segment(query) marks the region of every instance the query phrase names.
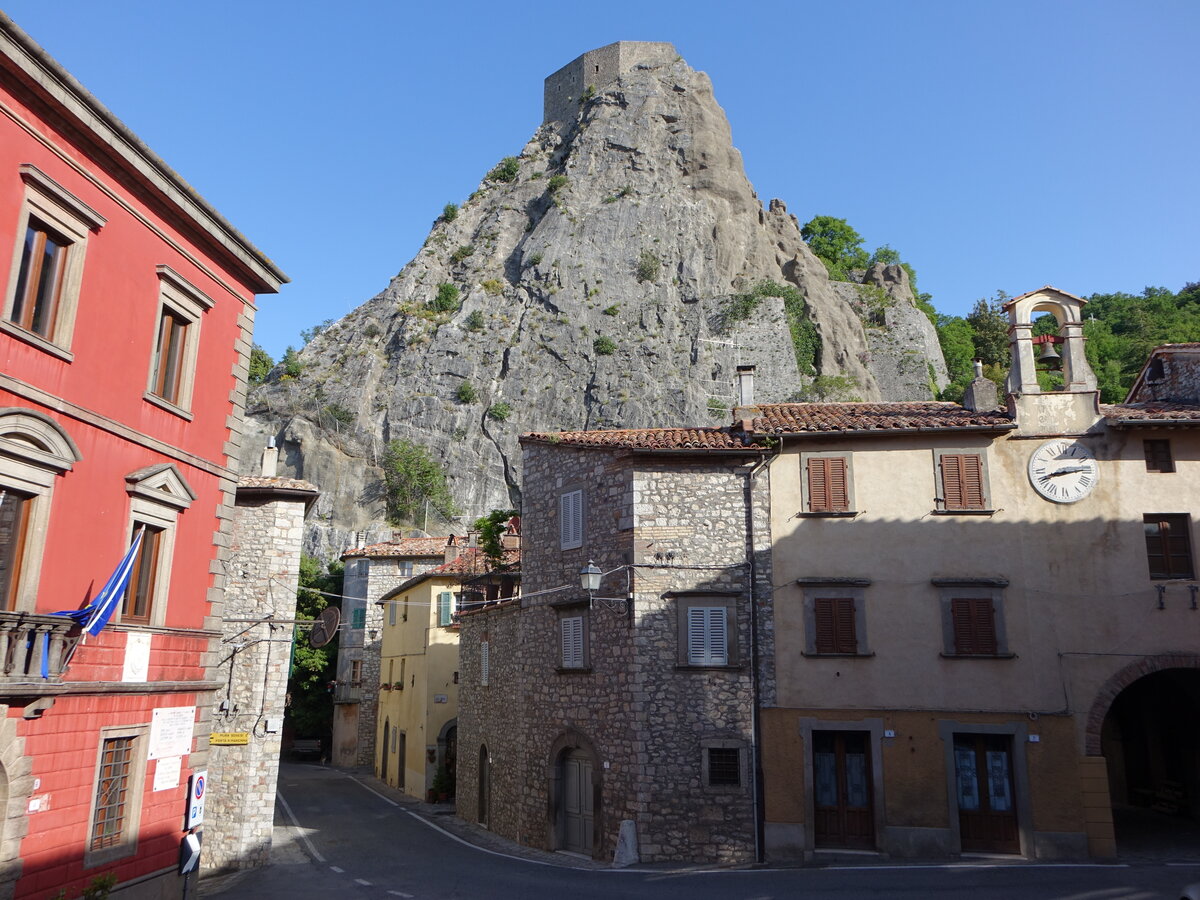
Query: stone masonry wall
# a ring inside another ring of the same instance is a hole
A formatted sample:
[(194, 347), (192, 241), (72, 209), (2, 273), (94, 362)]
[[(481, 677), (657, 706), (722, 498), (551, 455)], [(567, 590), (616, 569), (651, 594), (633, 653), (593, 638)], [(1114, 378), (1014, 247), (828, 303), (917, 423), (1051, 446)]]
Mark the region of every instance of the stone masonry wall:
[(673, 44), (658, 42), (616, 42), (585, 53), (547, 77), (544, 82), (544, 108), (543, 123), (557, 125), (561, 129), (574, 123), (579, 115), (581, 97), (589, 85), (598, 91), (610, 85), (622, 74), (640, 62), (669, 61), (677, 56)]
[[(281, 738), (280, 730), (268, 731), (267, 719), (283, 722), (293, 626), (226, 622), (223, 627), (225, 638), (221, 643), (216, 677), (225, 687), (217, 692), (212, 718), (212, 731), (249, 733), (249, 743), (243, 746), (211, 746), (208, 765), (209, 783), (202, 864), (208, 869), (243, 868), (266, 865), (270, 849)], [(305, 510), (302, 499), (239, 501), (236, 510), (224, 610), (227, 619), (294, 619)], [(228, 704), (224, 712), (218, 707), (223, 700)]]
[[(517, 748), (514, 763), (525, 757), (517, 771), (497, 760), (492, 773), (494, 797), (519, 792), (520, 821), (494, 820), (495, 831), (537, 847), (556, 848), (556, 761), (562, 749), (576, 746), (592, 753), (596, 803), (593, 849), (595, 858), (611, 858), (621, 819), (635, 821), (643, 860), (747, 861), (753, 859), (751, 622), (744, 489), (750, 460), (638, 457), (606, 450), (583, 450), (532, 444), (525, 446), (525, 490), (523, 511), (523, 609), (511, 616), (519, 621), (519, 688), (505, 688), (509, 702), (525, 710), (525, 722), (491, 721), (474, 711), (471, 648), (464, 625), (461, 777), (469, 786), (471, 755), (480, 741)], [(687, 591), (716, 592), (734, 598), (735, 658), (727, 668), (691, 668), (680, 662), (680, 601), (674, 594)], [(737, 787), (707, 787), (702, 780), (702, 762), (707, 741), (727, 742), (741, 751), (742, 777)], [(585, 546), (576, 550), (559, 550), (558, 504), (561, 493), (581, 487), (585, 493)], [(582, 613), (587, 623), (587, 664), (583, 670), (561, 670), (559, 618)], [(619, 602), (597, 600), (589, 610), (577, 574), (591, 560), (605, 572), (632, 564), (604, 579), (599, 596), (621, 598), (630, 586), (635, 603), (632, 617)], [(755, 501), (756, 544), (767, 545), (765, 500)], [(492, 660), (505, 658), (508, 632), (495, 631), (490, 642)]]

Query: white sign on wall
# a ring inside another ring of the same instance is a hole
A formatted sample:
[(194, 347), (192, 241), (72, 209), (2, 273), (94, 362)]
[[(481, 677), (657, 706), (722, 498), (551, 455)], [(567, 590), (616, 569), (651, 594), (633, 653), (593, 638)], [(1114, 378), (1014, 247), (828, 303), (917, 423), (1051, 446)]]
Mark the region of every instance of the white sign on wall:
[(191, 753), (196, 706), (161, 708), (153, 710), (147, 758), (153, 760), (169, 757), (185, 755)]
[(123, 665), (122, 682), (144, 682), (148, 680), (148, 672), (151, 649), (151, 643), (152, 635), (144, 632), (127, 632), (126, 648)]
[(176, 788), (179, 784), (181, 772), (182, 757), (175, 756), (157, 759), (153, 787), (153, 791), (158, 791)]

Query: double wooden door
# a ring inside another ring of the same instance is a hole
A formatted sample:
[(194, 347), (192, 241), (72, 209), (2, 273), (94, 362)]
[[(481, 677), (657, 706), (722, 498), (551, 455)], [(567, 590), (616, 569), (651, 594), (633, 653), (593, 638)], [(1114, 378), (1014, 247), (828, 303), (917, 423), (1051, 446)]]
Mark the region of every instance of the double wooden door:
[(812, 738), (814, 797), (814, 846), (826, 848), (875, 849), (874, 817), (868, 732), (840, 731), (814, 731)]
[(562, 846), (565, 850), (589, 854), (592, 850), (594, 814), (593, 803), (593, 765), (589, 754), (576, 750), (565, 755), (562, 762), (563, 818)]
[(963, 852), (1020, 853), (1020, 845), (1013, 786), (1012, 763), (1012, 739), (1009, 735), (954, 734), (954, 756), (961, 845)]

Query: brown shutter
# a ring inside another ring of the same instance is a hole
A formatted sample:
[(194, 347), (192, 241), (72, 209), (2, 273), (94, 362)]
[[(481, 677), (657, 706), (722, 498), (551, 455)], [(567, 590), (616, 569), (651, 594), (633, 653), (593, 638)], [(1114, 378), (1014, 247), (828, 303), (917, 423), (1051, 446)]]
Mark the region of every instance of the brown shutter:
[(857, 653), (854, 601), (852, 598), (838, 598), (834, 603), (836, 611), (836, 634), (837, 652), (844, 653)]
[(1144, 514), (1144, 524), (1149, 571), (1152, 578), (1194, 578), (1194, 572), (1190, 542), (1190, 517), (1182, 514)]
[(998, 651), (993, 604), (991, 598), (956, 598), (951, 600), (951, 609), (955, 645), (954, 652), (960, 655), (995, 655)]
[(808, 472), (809, 512), (840, 512), (849, 510), (847, 474), (847, 460), (842, 457), (812, 457), (807, 460)]
[(832, 654), (841, 653), (850, 654), (857, 653), (857, 645), (854, 602), (853, 598), (816, 598), (814, 602), (814, 622), (815, 626), (814, 645), (815, 652)]
[(941, 458), (944, 505), (946, 509), (986, 509), (983, 485), (983, 468), (981, 455), (975, 454), (943, 454)]

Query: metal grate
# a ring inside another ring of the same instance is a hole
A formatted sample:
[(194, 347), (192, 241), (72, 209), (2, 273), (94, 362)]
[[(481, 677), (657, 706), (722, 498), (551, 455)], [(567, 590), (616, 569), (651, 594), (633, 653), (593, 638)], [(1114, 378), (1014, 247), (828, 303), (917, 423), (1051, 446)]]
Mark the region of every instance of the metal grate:
[(726, 748), (710, 747), (708, 751), (708, 763), (709, 785), (714, 786), (736, 786), (740, 784), (740, 752), (738, 748)]
[(105, 739), (103, 747), (100, 774), (97, 788), (96, 805), (92, 828), (91, 849), (98, 850), (115, 846), (121, 842), (125, 822), (127, 794), (133, 758), (134, 737)]

